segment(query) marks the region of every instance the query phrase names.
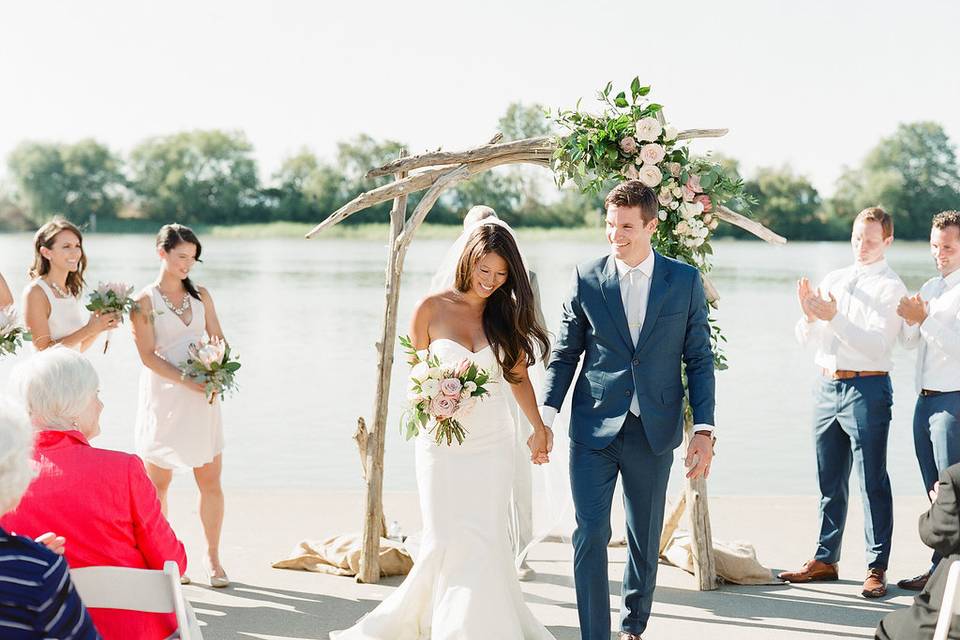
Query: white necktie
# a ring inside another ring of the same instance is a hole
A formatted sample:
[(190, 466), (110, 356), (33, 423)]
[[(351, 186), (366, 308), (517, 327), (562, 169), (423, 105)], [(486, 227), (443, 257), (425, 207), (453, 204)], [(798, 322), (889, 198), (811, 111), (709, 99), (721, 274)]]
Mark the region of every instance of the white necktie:
[[(645, 273), (636, 268), (627, 272), (627, 291), (625, 308), (632, 344), (636, 346), (644, 320), (645, 312)], [(640, 415), (639, 401), (635, 392), (631, 401), (630, 411), (636, 416)]]
[[(920, 388), (924, 389), (923, 379), (923, 375), (925, 368), (927, 353), (927, 344), (925, 339), (921, 337), (919, 352), (917, 363), (917, 378)], [(929, 315), (930, 309), (929, 305), (939, 297), (943, 293), (946, 288), (946, 281), (943, 277), (939, 277), (934, 283), (931, 289), (930, 299), (926, 301), (928, 306), (927, 309)]]
[[(858, 270), (854, 275), (847, 283), (844, 289), (846, 296), (842, 298), (838, 303), (838, 312), (849, 318), (851, 308), (855, 290), (858, 283), (862, 275)], [(829, 353), (835, 357), (838, 352), (840, 344), (839, 336), (834, 333), (829, 348)]]

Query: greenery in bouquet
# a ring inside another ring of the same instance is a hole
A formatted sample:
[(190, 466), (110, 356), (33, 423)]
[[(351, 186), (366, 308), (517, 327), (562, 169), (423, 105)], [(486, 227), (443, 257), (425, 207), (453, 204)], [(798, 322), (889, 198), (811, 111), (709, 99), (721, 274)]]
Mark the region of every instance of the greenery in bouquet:
[(7, 355), (11, 355), (17, 352), (22, 345), (23, 340), (28, 337), (25, 330), (19, 322), (15, 309), (12, 305), (7, 307), (0, 309), (0, 356)]
[(192, 344), (188, 349), (188, 359), (180, 367), (184, 379), (190, 379), (204, 384), (206, 397), (211, 405), (216, 396), (224, 397), (225, 393), (235, 391), (237, 387), (235, 376), (241, 365), (237, 358), (233, 355), (229, 346), (224, 340), (217, 338), (205, 338), (198, 343)]

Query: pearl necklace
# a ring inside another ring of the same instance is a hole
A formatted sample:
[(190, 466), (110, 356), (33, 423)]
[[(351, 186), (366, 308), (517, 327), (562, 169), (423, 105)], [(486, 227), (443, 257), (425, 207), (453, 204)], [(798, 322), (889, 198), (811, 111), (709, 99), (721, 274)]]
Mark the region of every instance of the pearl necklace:
[(167, 307), (178, 316), (182, 317), (183, 314), (190, 309), (190, 295), (185, 291), (183, 299), (179, 307), (175, 306), (163, 292), (158, 289), (161, 297)]

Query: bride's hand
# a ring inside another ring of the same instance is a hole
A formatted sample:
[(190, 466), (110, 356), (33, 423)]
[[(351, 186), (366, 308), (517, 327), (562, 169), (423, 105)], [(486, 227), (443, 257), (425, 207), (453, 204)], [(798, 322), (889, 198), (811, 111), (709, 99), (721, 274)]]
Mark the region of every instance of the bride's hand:
[(531, 461), (535, 464), (543, 464), (549, 462), (549, 452), (552, 448), (553, 440), (552, 430), (545, 428), (536, 429), (527, 442), (531, 452)]

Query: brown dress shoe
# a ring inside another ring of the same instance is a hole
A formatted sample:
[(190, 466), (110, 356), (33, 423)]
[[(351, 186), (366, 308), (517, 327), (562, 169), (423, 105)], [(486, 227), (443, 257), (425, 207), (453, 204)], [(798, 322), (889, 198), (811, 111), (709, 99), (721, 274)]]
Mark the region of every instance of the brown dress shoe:
[(871, 568), (863, 584), (862, 595), (867, 598), (879, 598), (885, 596), (887, 592), (887, 588), (885, 578), (885, 570), (877, 568)]
[(898, 581), (897, 586), (902, 589), (914, 591), (922, 591), (925, 587), (931, 575), (930, 571), (912, 578)]
[(833, 564), (829, 564), (818, 560), (810, 560), (804, 564), (800, 570), (794, 571), (783, 572), (778, 575), (779, 579), (787, 582), (796, 583), (804, 583), (816, 581), (834, 581), (838, 580), (838, 573), (837, 566)]

